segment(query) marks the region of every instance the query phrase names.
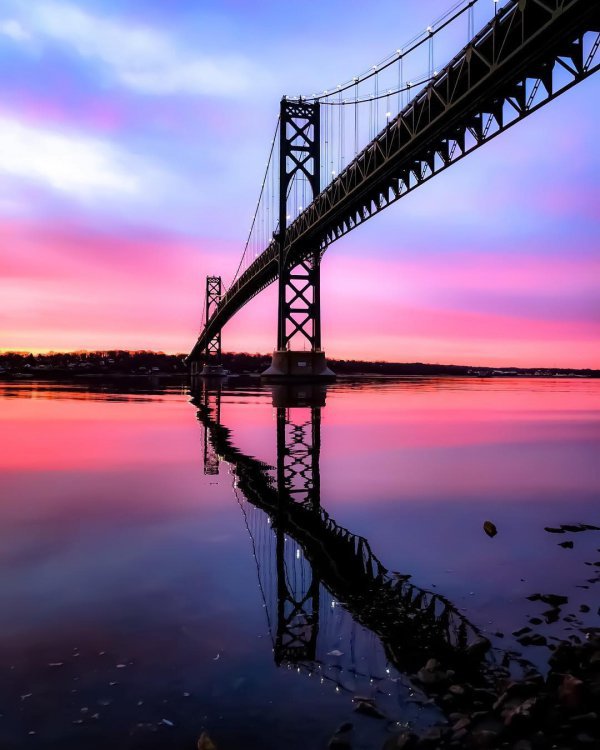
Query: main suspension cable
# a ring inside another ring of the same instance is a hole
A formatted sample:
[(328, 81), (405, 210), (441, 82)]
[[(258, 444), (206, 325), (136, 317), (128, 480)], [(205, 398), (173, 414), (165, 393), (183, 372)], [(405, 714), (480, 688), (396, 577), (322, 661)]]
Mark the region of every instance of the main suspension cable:
[(344, 83), (326, 90), (320, 95), (301, 96), (296, 98), (309, 102), (314, 102), (326, 99), (334, 94), (348, 90), (357, 83), (361, 83), (375, 76), (426, 43), (431, 43), (432, 38), (480, 1), (481, 0), (460, 0), (429, 26), (425, 31), (420, 33), (393, 54), (388, 56), (364, 73)]
[(232, 281), (228, 288), (235, 283), (243, 263), (246, 252), (249, 246), (261, 204), (262, 197), (264, 192), (265, 186), (267, 182), (269, 170), (280, 125), (280, 117), (278, 117), (267, 164), (264, 176), (262, 182), (259, 196), (248, 235), (240, 261)]

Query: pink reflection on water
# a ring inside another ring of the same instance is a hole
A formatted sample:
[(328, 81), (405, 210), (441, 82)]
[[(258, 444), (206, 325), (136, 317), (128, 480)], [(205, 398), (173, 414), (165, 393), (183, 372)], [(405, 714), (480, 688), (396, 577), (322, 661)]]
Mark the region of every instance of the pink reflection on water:
[[(586, 447), (600, 439), (600, 386), (590, 381), (529, 381), (500, 379), (495, 381), (477, 381), (443, 380), (378, 387), (355, 398), (350, 393), (332, 391), (323, 416), (323, 463), (331, 465), (330, 475), (336, 479), (326, 485), (336, 497), (344, 496), (344, 502), (365, 501), (364, 477), (368, 476), (369, 496), (400, 503), (416, 498), (472, 497), (500, 491), (510, 500), (528, 489), (537, 490), (544, 499), (546, 490), (555, 493), (575, 488), (584, 489), (594, 482), (595, 470)], [(583, 450), (569, 450), (568, 445), (584, 444)]]
[(152, 408), (149, 408), (148, 398), (140, 396), (113, 396), (112, 400), (101, 394), (75, 391), (67, 394), (42, 388), (11, 391), (12, 398), (3, 399), (0, 414), (0, 429), (7, 439), (0, 455), (0, 470), (25, 471), (64, 471), (101, 469), (108, 472), (117, 468), (191, 461), (197, 457), (197, 428), (193, 419), (181, 420), (181, 403), (186, 401), (180, 396), (166, 395), (152, 399)]

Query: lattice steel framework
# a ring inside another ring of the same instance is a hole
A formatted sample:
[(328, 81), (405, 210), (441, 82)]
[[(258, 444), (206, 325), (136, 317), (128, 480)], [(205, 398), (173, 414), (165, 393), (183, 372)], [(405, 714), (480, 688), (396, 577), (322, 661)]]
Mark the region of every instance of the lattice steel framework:
[[(206, 276), (205, 320), (208, 321), (217, 308), (222, 296), (221, 291), (221, 276)], [(220, 360), (221, 354), (221, 330), (219, 327), (206, 341), (205, 355), (208, 360), (213, 359)]]
[(316, 510), (320, 508), (320, 473), (319, 464), (321, 441), (321, 407), (310, 407), (310, 418), (300, 422), (292, 421), (289, 410), (278, 406), (277, 418), (278, 472), (278, 484), (290, 500)]
[(297, 335), (305, 338), (313, 351), (321, 349), (320, 292), (320, 251), (317, 245), (301, 259), (295, 259), (288, 253), (286, 239), (288, 215), (288, 197), (294, 180), (305, 179), (311, 189), (313, 198), (319, 193), (320, 151), (320, 108), (319, 103), (293, 102), (285, 99), (281, 100), (280, 119), (279, 231), (277, 235), (279, 275), (278, 320), (277, 348), (281, 351), (288, 349), (292, 341)]
[[(312, 566), (304, 561), (298, 548), (297, 556), (290, 556), (289, 547), (287, 553), (285, 531), (291, 506), (299, 505), (319, 517), (320, 505), (320, 427), (321, 407), (310, 407), (310, 419), (298, 423), (291, 420), (287, 409), (280, 406), (277, 410), (277, 486), (279, 502), (276, 534), (278, 604), (277, 617), (277, 631), (275, 641), (275, 661), (279, 664), (284, 661), (311, 661), (315, 659), (319, 622), (319, 580)], [(291, 575), (299, 566), (303, 575)]]
[[(594, 0), (516, 0), (505, 6), (363, 150), (312, 202), (285, 231), (284, 246), (286, 262), (292, 267), (319, 249), (320, 254), (333, 242), (414, 189), (600, 69), (600, 2)], [(274, 240), (228, 290), (216, 314), (199, 338), (191, 356), (248, 301), (278, 277), (282, 245)]]

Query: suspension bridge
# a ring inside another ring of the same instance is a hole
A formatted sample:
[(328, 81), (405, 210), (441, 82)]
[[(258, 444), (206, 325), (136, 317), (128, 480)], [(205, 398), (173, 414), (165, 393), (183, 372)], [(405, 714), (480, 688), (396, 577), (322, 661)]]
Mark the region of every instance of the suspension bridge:
[[(486, 0), (463, 0), (403, 46), (360, 75), (320, 93), (283, 98), (251, 227), (235, 276), (226, 289), (220, 276), (207, 277), (204, 316), (199, 337), (188, 358), (191, 374), (220, 374), (221, 329), (244, 305), (278, 279), (277, 344), (270, 367), (264, 374), (272, 379), (332, 378), (322, 345), (320, 303), (320, 263), (328, 246), (419, 186), (599, 70), (600, 0), (508, 0), (504, 3)], [(462, 38), (468, 39), (459, 52), (441, 67), (436, 66), (438, 56)], [(475, 33), (486, 12), (494, 13)]]
[(241, 452), (233, 443), (231, 431), (221, 423), (221, 387), (205, 384), (192, 399), (203, 428), (204, 472), (216, 476), (227, 465), (250, 538), (276, 664), (329, 681), (335, 689), (375, 696), (391, 718), (399, 701), (405, 701), (411, 690), (429, 691), (427, 686), (411, 683), (410, 679), (432, 656), (455, 671), (456, 678), (484, 684), (503, 667), (497, 662), (486, 661), (473, 645), (482, 642), (480, 631), (445, 596), (412, 585), (409, 575), (390, 572), (372, 550), (367, 539), (339, 525), (321, 505), (320, 475), (321, 413), (324, 403), (324, 392), (283, 393), (275, 391), (277, 463), (274, 467)]

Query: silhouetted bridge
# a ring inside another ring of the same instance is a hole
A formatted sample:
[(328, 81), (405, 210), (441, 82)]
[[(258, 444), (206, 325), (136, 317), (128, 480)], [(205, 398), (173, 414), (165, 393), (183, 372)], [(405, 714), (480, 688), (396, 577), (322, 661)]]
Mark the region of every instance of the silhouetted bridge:
[[(463, 0), (422, 34), (365, 73), (320, 95), (282, 99), (280, 115), (252, 226), (236, 276), (225, 292), (219, 276), (208, 277), (203, 329), (188, 359), (193, 374), (199, 373), (201, 362), (209, 363), (209, 371), (218, 372), (222, 328), (239, 309), (271, 283), (279, 278), (277, 349), (267, 374), (273, 378), (330, 376), (321, 345), (320, 302), (320, 264), (323, 253), (331, 243), (598, 70), (597, 56), (600, 43), (600, 0), (508, 0), (475, 35), (473, 18), (481, 0)], [(434, 41), (451, 32), (467, 17), (470, 41), (439, 71), (434, 67)], [(427, 52), (427, 71), (411, 75), (411, 63)], [(300, 338), (311, 348), (307, 353), (293, 348)], [(358, 142), (369, 141), (359, 152)]]

